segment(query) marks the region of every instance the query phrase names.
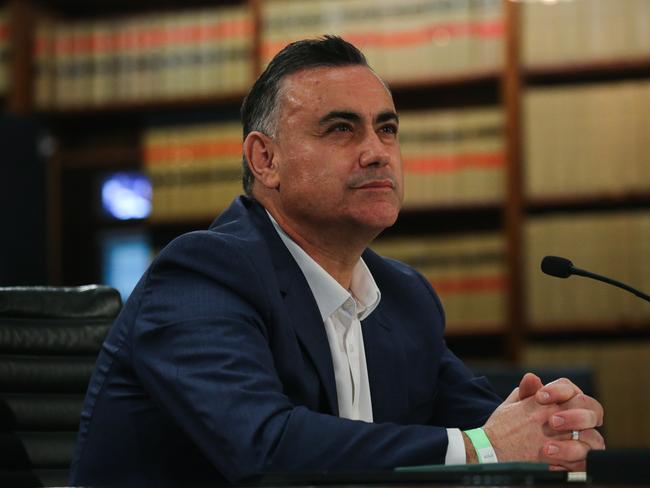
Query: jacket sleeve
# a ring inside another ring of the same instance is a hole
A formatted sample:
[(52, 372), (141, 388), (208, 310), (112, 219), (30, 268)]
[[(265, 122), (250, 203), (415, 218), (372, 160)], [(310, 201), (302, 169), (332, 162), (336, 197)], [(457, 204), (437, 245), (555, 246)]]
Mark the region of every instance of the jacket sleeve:
[[(443, 347), (440, 362), (434, 417), (436, 424), (466, 430), (482, 426), (502, 400), (494, 391), (485, 377), (476, 377), (470, 369), (443, 343)], [(445, 322), (444, 311), (439, 298), (429, 282), (421, 274), (417, 273), (421, 281), (430, 295), (442, 319), (443, 327)]]

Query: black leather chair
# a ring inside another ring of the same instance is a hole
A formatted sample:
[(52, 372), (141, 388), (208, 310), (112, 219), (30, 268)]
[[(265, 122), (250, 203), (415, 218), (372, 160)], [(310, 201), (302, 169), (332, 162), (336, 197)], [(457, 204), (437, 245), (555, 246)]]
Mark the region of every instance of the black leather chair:
[(79, 287), (20, 287), (0, 288), (0, 486), (13, 487), (62, 486), (66, 485), (85, 393), (98, 354), (109, 327), (121, 308), (120, 295), (114, 288), (98, 285)]

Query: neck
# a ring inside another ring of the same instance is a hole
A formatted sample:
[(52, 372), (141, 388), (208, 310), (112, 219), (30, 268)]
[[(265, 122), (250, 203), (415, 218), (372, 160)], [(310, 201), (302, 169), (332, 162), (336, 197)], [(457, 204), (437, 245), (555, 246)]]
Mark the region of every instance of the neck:
[(312, 226), (303, 224), (299, 225), (270, 205), (267, 209), (285, 233), (295, 242), (317, 263), (345, 289), (349, 289), (354, 268), (357, 264), (363, 252), (379, 232), (370, 234), (360, 231), (358, 226), (351, 230), (343, 229), (338, 225), (334, 228), (328, 228), (317, 223)]

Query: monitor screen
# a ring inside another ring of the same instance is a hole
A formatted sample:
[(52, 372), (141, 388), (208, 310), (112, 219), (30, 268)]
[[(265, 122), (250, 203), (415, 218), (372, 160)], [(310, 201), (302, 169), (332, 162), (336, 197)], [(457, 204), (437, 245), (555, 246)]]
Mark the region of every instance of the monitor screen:
[(122, 220), (143, 219), (147, 218), (151, 212), (152, 186), (146, 175), (136, 171), (123, 171), (103, 175), (101, 182), (101, 208), (104, 215), (112, 219)]
[(117, 289), (125, 301), (151, 262), (153, 251), (150, 237), (146, 232), (134, 230), (120, 230), (116, 231), (107, 231), (100, 234), (99, 242), (101, 257), (101, 266), (102, 282)]

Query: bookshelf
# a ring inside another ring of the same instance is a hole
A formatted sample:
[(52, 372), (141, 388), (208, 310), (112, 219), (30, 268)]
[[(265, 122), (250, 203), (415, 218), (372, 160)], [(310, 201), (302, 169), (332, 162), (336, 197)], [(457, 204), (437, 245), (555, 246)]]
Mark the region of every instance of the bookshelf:
[[(579, 266), (626, 280), (644, 290), (650, 285), (647, 262), (650, 177), (645, 134), (647, 93), (650, 77), (650, 30), (640, 19), (647, 18), (650, 3), (633, 0), (618, 2), (595, 1), (517, 4), (521, 26), (518, 100), (520, 123), (520, 178), (522, 195), (518, 231), (523, 314), (524, 344), (519, 360), (529, 368), (551, 365), (589, 365), (595, 372), (597, 393), (607, 412), (605, 431), (608, 447), (648, 447), (639, 437), (650, 431), (646, 414), (650, 401), (647, 393), (648, 382), (644, 374), (650, 355), (650, 306), (633, 297), (581, 279), (559, 280), (542, 276), (536, 268), (544, 253), (569, 256)], [(555, 27), (544, 32), (530, 33), (548, 24)]]
[[(414, 126), (438, 116), (457, 121), (492, 109), (501, 115), (501, 141), (466, 138), (465, 144), (498, 144), (502, 154), (501, 191), (483, 199), (422, 198), (409, 201), (397, 224), (384, 233), (386, 245), (410, 239), (432, 239), (430, 245), (445, 250), (445, 239), (471, 255), (472, 240), (498, 238), (500, 245), (500, 323), (484, 326), (473, 320), (449, 327), (449, 343), (463, 355), (480, 359), (506, 359), (516, 363), (540, 360), (543, 349), (575, 341), (582, 335), (595, 338), (600, 345), (610, 339), (649, 342), (650, 318), (637, 308), (629, 317), (558, 318), (551, 326), (531, 317), (533, 294), (539, 294), (538, 264), (532, 252), (531, 233), (554, 234), (553, 226), (576, 228), (587, 218), (650, 213), (650, 176), (643, 172), (650, 162), (637, 154), (648, 147), (642, 133), (637, 137), (636, 170), (623, 179), (620, 168), (604, 168), (597, 185), (587, 181), (598, 172), (589, 168), (578, 177), (573, 167), (558, 177), (562, 183), (580, 181), (580, 189), (553, 184), (531, 192), (534, 171), (553, 164), (553, 157), (543, 158), (534, 169), (531, 155), (549, 149), (548, 136), (541, 135), (541, 145), (531, 147), (542, 118), (538, 114), (553, 103), (576, 117), (566, 116), (566, 133), (579, 132), (579, 137), (566, 137), (564, 153), (578, 153), (591, 128), (578, 126), (581, 112), (571, 104), (595, 107), (604, 99), (604, 112), (621, 116), (611, 124), (634, 129), (612, 130), (594, 141), (611, 146), (626, 144), (630, 134), (650, 125), (640, 109), (635, 119), (628, 116), (641, 99), (631, 87), (645, 87), (650, 81), (650, 28), (642, 21), (650, 3), (645, 0), (600, 1), (520, 2), (496, 0), (376, 2), (377, 8), (370, 13), (367, 1), (315, 0), (306, 3), (277, 0), (125, 2), (29, 1), (8, 0), (0, 3), (15, 26), (8, 35), (12, 62), (7, 76), (6, 111), (34, 116), (50, 131), (55, 147), (48, 166), (50, 283), (72, 284), (98, 280), (97, 259), (92, 252), (94, 235), (110, 228), (149, 232), (156, 248), (182, 232), (207, 226), (217, 211), (122, 223), (104, 221), (91, 209), (96, 175), (115, 170), (145, 169), (144, 138), (151, 130), (225, 123), (236, 119), (246, 83), (216, 93), (203, 89), (129, 95), (111, 94), (60, 103), (40, 103), (35, 93), (39, 72), (32, 60), (39, 55), (35, 45), (43, 20), (59, 23), (74, 37), (75, 27), (94, 26), (97, 33), (162, 24), (178, 17), (180, 22), (205, 9), (247, 9), (248, 80), (252, 80), (277, 47), (291, 40), (327, 31), (355, 40), (389, 82), (406, 127), (411, 114)], [(429, 136), (428, 149), (405, 141), (405, 158), (448, 151), (456, 157), (455, 168), (464, 166), (457, 156), (468, 148), (441, 149), (440, 141), (476, 131), (468, 121), (456, 126), (443, 120), (437, 129), (427, 129), (419, 141)], [(566, 246), (578, 265), (588, 266), (590, 256), (582, 257), (584, 237), (569, 235)], [(547, 284), (572, 296), (570, 289), (584, 286), (576, 282)], [(583, 235), (604, 243), (608, 233), (585, 230)], [(153, 48), (141, 54), (145, 66), (158, 55)], [(441, 262), (459, 260), (447, 251), (437, 251)], [(593, 23), (573, 32), (577, 17)], [(629, 110), (616, 110), (617, 97), (627, 101)], [(607, 46), (594, 33), (617, 41)], [(478, 267), (469, 268), (474, 276), (488, 273)], [(440, 267), (431, 273), (461, 273)], [(86, 90), (94, 82), (86, 80), (77, 91)], [(642, 224), (639, 230), (624, 232), (648, 235)], [(609, 295), (598, 295), (600, 301), (616, 300)], [(400, 66), (390, 66), (389, 59), (400, 59)], [(611, 4), (621, 5), (619, 12), (610, 10)], [(554, 26), (540, 33), (538, 25)], [(549, 177), (542, 172), (536, 182)]]

